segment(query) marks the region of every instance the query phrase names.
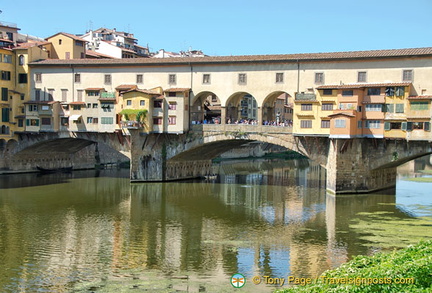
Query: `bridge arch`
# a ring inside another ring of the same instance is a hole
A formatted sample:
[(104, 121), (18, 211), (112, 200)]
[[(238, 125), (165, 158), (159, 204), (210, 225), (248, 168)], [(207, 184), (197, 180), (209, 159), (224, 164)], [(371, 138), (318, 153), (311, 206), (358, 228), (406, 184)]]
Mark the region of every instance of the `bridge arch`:
[(277, 124), (285, 122), (289, 122), (292, 121), (293, 107), (291, 101), (291, 95), (286, 92), (282, 91), (274, 91), (266, 96), (261, 106), (262, 120), (263, 123), (266, 124), (270, 122), (274, 122)]
[(242, 92), (237, 92), (232, 94), (227, 100), (225, 106), (226, 116), (226, 122), (229, 124), (233, 124), (240, 121), (258, 121), (258, 104), (256, 98), (248, 92)]
[(190, 113), (192, 123), (197, 123), (197, 121), (202, 122), (205, 120), (212, 123), (220, 123), (221, 117), (221, 101), (219, 97), (213, 92), (209, 91), (205, 91), (199, 93), (195, 95), (192, 101)]

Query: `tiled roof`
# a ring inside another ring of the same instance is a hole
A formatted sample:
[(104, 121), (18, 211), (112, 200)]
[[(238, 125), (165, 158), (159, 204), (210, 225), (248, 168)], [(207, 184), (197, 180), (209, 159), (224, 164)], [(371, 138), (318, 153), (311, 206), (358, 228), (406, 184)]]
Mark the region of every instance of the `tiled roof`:
[(149, 95), (153, 95), (160, 96), (160, 93), (149, 90), (134, 88), (136, 89), (131, 89), (123, 93), (133, 92), (134, 91), (144, 93)]
[(354, 117), (356, 116), (351, 113), (343, 112), (339, 112), (341, 113), (336, 113), (328, 115), (330, 117), (341, 115), (347, 116), (350, 117)]
[(114, 57), (94, 51), (88, 50), (86, 50), (86, 56), (95, 58), (99, 58), (114, 59)]
[(117, 90), (127, 90), (136, 89), (137, 87), (137, 85), (120, 85), (115, 88)]
[(23, 103), (26, 104), (46, 104), (44, 105), (48, 104), (52, 104), (59, 103), (58, 101), (39, 101), (31, 100)]
[(269, 62), (306, 62), (314, 61), (333, 62), (337, 60), (379, 59), (386, 58), (402, 58), (418, 56), (432, 57), (432, 47), (424, 48), (397, 49), (383, 50), (359, 51), (320, 53), (283, 54), (275, 55), (256, 55), (201, 57), (201, 58), (188, 57), (174, 58), (137, 58), (115, 59), (49, 59), (30, 63), (30, 65), (71, 65), (75, 64), (84, 65), (108, 66), (117, 65), (125, 65), (130, 64), (134, 65), (161, 64), (182, 64), (186, 65), (201, 64), (228, 63), (246, 63)]
[(16, 49), (24, 49), (32, 47), (40, 46), (49, 44), (52, 42), (27, 42), (23, 43), (19, 43), (17, 47), (13, 48)]
[(84, 90), (89, 91), (97, 91), (106, 90), (103, 88), (87, 88)]
[(77, 41), (87, 42), (87, 41), (75, 35), (63, 32), (60, 32), (58, 33), (46, 38), (47, 41), (49, 39), (60, 34), (64, 35)]
[(73, 101), (75, 102), (70, 102), (69, 105), (84, 105), (87, 103), (79, 101)]
[(432, 99), (432, 95), (422, 95), (420, 96), (409, 96), (408, 99), (411, 100), (427, 100)]
[(366, 83), (352, 84), (332, 85), (324, 85), (317, 87), (318, 91), (320, 89), (358, 89), (362, 88), (381, 87), (389, 87), (404, 86), (408, 86), (412, 84), (409, 82), (404, 82), (402, 83)]
[(192, 90), (189, 88), (172, 88), (164, 90), (164, 92), (184, 92)]

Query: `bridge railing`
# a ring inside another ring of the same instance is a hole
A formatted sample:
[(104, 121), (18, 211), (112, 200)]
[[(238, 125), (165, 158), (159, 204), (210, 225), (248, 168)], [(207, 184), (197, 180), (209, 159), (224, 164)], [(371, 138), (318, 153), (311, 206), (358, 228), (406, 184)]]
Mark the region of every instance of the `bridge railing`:
[(199, 125), (191, 125), (191, 130), (195, 131), (212, 132), (232, 132), (253, 133), (277, 133), (292, 134), (292, 126), (280, 126), (258, 125), (236, 124), (201, 124)]

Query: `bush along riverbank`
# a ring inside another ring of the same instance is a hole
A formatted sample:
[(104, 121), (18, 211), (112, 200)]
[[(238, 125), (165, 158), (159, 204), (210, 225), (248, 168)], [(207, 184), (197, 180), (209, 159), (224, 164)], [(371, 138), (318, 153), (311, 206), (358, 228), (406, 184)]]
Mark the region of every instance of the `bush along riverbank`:
[(410, 246), (404, 249), (388, 253), (378, 253), (372, 256), (358, 256), (349, 262), (336, 269), (324, 272), (319, 278), (304, 286), (299, 285), (286, 289), (282, 289), (275, 291), (275, 293), (304, 292), (388, 292), (432, 292), (432, 240), (428, 241), (422, 241), (416, 245)]

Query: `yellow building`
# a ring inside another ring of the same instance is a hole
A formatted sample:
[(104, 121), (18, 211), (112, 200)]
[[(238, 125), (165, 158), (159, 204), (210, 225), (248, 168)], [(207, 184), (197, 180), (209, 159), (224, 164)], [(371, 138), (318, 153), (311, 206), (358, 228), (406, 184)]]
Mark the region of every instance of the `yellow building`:
[[(13, 137), (13, 131), (15, 123), (14, 117), (13, 105), (14, 99), (13, 101), (14, 83), (15, 76), (14, 67), (14, 57), (12, 49), (5, 47), (0, 47), (0, 85), (1, 93), (0, 106), (1, 110), (0, 115), (0, 139), (4, 139), (7, 141)], [(4, 45), (8, 45), (8, 42), (4, 42)]]
[(49, 52), (49, 58), (56, 59), (84, 59), (86, 55), (86, 46), (85, 48), (86, 41), (74, 35), (62, 32), (61, 32), (47, 38), (45, 39), (51, 43), (46, 45)]
[[(162, 105), (163, 98), (161, 95), (161, 93), (155, 90), (147, 90), (135, 88), (130, 90), (123, 93), (123, 98), (122, 111), (118, 114), (122, 115), (121, 125), (123, 128), (134, 129), (142, 128), (144, 132), (149, 132), (153, 131), (154, 126), (153, 115), (160, 110), (154, 107), (155, 102)], [(158, 128), (160, 125), (158, 122), (154, 125)]]

